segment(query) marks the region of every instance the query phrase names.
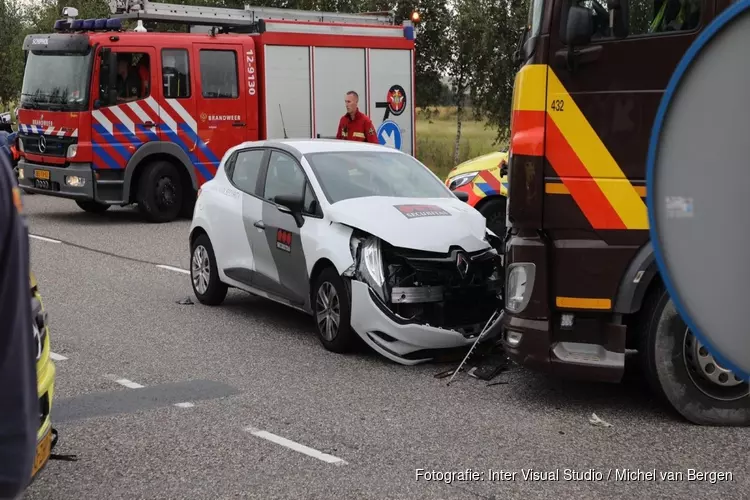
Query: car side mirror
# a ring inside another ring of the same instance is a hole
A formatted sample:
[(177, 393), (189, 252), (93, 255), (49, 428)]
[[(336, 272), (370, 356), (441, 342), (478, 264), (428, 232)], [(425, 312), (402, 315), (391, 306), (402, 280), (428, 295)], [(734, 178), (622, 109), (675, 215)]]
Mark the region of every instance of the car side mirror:
[(453, 194), (460, 200), (466, 203), (468, 203), (469, 199), (469, 194), (463, 191), (452, 191)]
[(302, 216), (304, 201), (301, 196), (293, 195), (279, 195), (274, 198), (275, 203), (277, 204), (277, 208), (280, 212), (291, 215), (295, 220), (298, 227), (302, 227), (304, 220)]
[(591, 10), (585, 7), (574, 5), (568, 9), (564, 43), (570, 47), (588, 45), (591, 40), (593, 32), (593, 14)]

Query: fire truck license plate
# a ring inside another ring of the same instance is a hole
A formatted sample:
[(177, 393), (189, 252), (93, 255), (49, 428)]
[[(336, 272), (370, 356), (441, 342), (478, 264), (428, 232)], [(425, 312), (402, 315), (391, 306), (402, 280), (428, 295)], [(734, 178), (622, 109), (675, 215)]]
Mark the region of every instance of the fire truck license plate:
[(52, 432), (48, 432), (47, 434), (37, 446), (36, 450), (36, 454), (33, 467), (32, 477), (36, 475), (39, 470), (43, 467), (48, 460), (50, 456), (51, 452), (51, 448)]
[(46, 170), (34, 170), (34, 177), (38, 179), (47, 180), (51, 179), (50, 178), (50, 172)]

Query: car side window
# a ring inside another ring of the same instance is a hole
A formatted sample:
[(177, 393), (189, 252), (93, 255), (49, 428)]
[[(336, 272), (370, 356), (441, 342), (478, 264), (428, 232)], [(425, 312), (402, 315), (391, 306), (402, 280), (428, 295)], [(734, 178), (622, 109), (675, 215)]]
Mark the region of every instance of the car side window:
[(255, 194), (258, 179), (261, 168), (264, 155), (264, 150), (251, 150), (249, 151), (243, 151), (239, 152), (235, 160), (231, 175), (231, 180), (238, 189), (250, 194)]
[(319, 206), (316, 198), (314, 194), (311, 186), (309, 182), (305, 182), (304, 200), (303, 207), (303, 213), (311, 215), (318, 215)]
[(304, 194), (306, 179), (302, 170), (295, 160), (287, 154), (276, 151), (272, 151), (270, 156), (268, 168), (265, 181), (264, 198), (269, 201), (275, 203), (276, 196), (285, 195), (299, 196)]

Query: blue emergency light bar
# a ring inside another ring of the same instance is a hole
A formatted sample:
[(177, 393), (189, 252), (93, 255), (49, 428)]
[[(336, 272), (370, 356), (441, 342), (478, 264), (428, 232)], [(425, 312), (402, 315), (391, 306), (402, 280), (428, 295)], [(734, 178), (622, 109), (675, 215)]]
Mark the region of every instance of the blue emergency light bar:
[(60, 32), (71, 31), (116, 31), (122, 29), (122, 20), (118, 18), (111, 19), (103, 18), (100, 19), (74, 20), (71, 24), (68, 20), (64, 19), (57, 20), (54, 25), (54, 30)]

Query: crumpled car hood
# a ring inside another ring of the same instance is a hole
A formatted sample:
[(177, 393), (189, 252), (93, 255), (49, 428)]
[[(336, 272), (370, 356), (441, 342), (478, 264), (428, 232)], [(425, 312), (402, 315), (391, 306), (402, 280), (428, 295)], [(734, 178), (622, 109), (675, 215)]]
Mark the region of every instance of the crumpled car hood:
[(457, 198), (436, 198), (432, 199), (391, 197), (365, 197), (344, 200), (331, 205), (327, 211), (334, 222), (342, 223), (369, 233), (397, 247), (434, 252), (447, 253), (451, 246), (458, 245), (469, 253), (491, 247), (485, 239), (486, 221), (483, 215)]

